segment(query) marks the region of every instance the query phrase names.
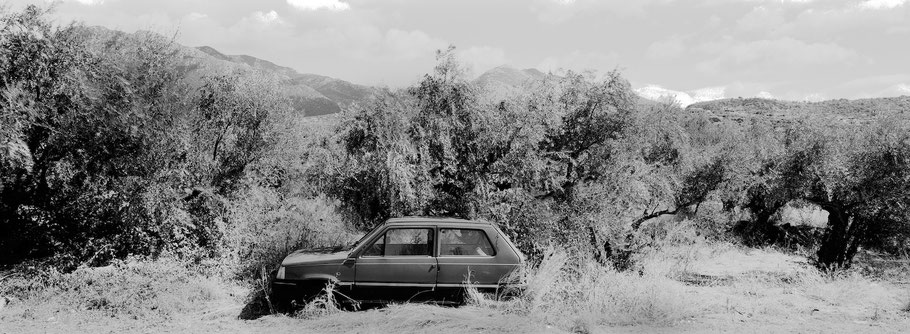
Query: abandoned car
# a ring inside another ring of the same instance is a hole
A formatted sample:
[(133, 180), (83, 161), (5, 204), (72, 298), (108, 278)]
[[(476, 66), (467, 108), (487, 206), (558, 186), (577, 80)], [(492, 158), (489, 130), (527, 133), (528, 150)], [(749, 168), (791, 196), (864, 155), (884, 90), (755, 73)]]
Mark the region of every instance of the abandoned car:
[(501, 291), (507, 286), (510, 273), (523, 266), (524, 257), (502, 231), (491, 223), (449, 218), (404, 217), (391, 219), (368, 233), (355, 244), (346, 248), (295, 251), (284, 259), (276, 274), (273, 283), (273, 295), (280, 301), (303, 301), (325, 291), (326, 284), (347, 298), (363, 302), (386, 302), (391, 300), (458, 302), (460, 294), (468, 284), (482, 291)]

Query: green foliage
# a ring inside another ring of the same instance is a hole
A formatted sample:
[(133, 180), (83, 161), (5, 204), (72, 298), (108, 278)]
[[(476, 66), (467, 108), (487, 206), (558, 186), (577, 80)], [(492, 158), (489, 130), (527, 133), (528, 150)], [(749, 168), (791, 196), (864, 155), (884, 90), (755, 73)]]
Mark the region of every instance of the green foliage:
[(270, 146), (272, 139), (267, 136), (269, 117), (270, 113), (282, 115), (290, 109), (289, 99), (280, 95), (276, 81), (255, 73), (234, 73), (204, 77), (193, 102), (195, 109), (191, 121), (194, 137), (191, 144), (199, 160), (194, 168), (198, 169), (198, 174), (203, 176), (197, 183), (208, 182), (208, 186), (214, 187), (218, 193), (225, 194), (235, 189), (233, 183), (241, 179), (247, 166), (262, 157), (262, 153)]
[(829, 121), (816, 121), (790, 127), (769, 140), (751, 144), (766, 147), (754, 158), (746, 161), (754, 167), (738, 169), (737, 183), (728, 189), (739, 196), (736, 205), (748, 209), (755, 215), (758, 228), (749, 230), (772, 238), (775, 234), (772, 215), (788, 203), (810, 203), (824, 209), (829, 215), (828, 226), (820, 241), (818, 253), (818, 266), (825, 268), (846, 267), (862, 245), (895, 252), (899, 250), (886, 245), (899, 245), (897, 241), (906, 236), (908, 217), (904, 207), (910, 198), (907, 194), (908, 164), (906, 152), (910, 143), (907, 136), (906, 120), (897, 118), (885, 118), (878, 122), (866, 124), (847, 124)]
[(135, 244), (141, 250), (145, 246), (129, 238), (112, 237), (123, 232), (135, 236), (146, 232), (134, 223), (146, 214), (133, 208), (148, 180), (163, 167), (161, 156), (166, 153), (167, 141), (160, 131), (172, 120), (163, 112), (173, 93), (161, 87), (172, 78), (166, 74), (174, 69), (166, 55), (171, 48), (154, 40), (143, 41), (154, 45), (133, 53), (126, 52), (138, 46), (111, 40), (98, 50), (88, 47), (92, 34), (80, 26), (53, 27), (43, 19), (43, 11), (31, 5), (22, 12), (8, 15), (2, 19), (3, 51), (0, 61), (3, 79), (2, 89), (9, 103), (4, 105), (3, 114), (15, 120), (12, 134), (4, 134), (21, 148), (24, 142), (30, 161), (3, 172), (1, 225), (4, 232), (4, 260), (14, 260), (24, 252), (39, 255), (58, 250), (84, 259), (97, 255), (107, 257)]
[[(269, 227), (285, 224), (284, 232), (305, 227), (295, 215), (317, 213), (328, 218), (331, 204), (301, 205), (300, 183), (289, 179), (303, 173), (296, 165), (301, 154), (287, 148), (301, 144), (292, 136), (297, 117), (291, 113), (289, 98), (281, 94), (274, 78), (252, 71), (214, 69), (198, 77), (181, 71), (181, 49), (172, 41), (152, 33), (127, 34), (76, 25), (56, 27), (45, 18), (45, 11), (31, 5), (19, 13), (8, 13), (0, 21), (0, 89), (2, 93), (0, 147), (0, 241), (3, 263), (15, 262), (25, 258), (53, 256), (58, 264), (71, 269), (81, 264), (98, 265), (133, 254), (157, 255), (168, 253), (196, 261), (219, 256), (253, 262), (250, 254), (239, 256), (223, 248), (228, 244), (239, 247), (241, 252), (256, 252), (256, 246), (242, 241), (251, 239), (264, 244), (273, 241), (267, 233)], [(276, 211), (276, 217), (257, 219), (237, 212), (263, 210), (274, 205), (296, 209)], [(320, 243), (322, 235), (300, 234), (293, 236), (296, 245)], [(277, 203), (251, 202), (244, 195), (268, 193)], [(341, 225), (336, 219), (326, 224)]]
[(587, 240), (588, 229), (575, 226), (578, 221), (572, 217), (575, 188), (609, 177), (613, 151), (631, 125), (634, 96), (628, 83), (615, 71), (600, 79), (591, 74), (569, 73), (532, 84), (528, 93), (497, 100), (482, 98), (482, 92), (464, 79), (452, 50), (439, 53), (438, 67), (418, 84), (405, 90), (380, 94), (370, 103), (349, 113), (339, 130), (345, 155), (340, 158), (342, 167), (331, 187), (330, 193), (341, 200), (342, 208), (363, 226), (373, 226), (389, 217), (405, 215), (443, 215), (494, 220), (516, 239), (525, 251), (538, 254), (540, 245), (552, 237), (561, 240)]
[(512, 188), (513, 184), (527, 181), (515, 165), (505, 166), (504, 162), (537, 147), (524, 142), (527, 137), (513, 107), (506, 104), (487, 104), (477, 102), (475, 88), (462, 78), (450, 52), (440, 54), (440, 64), (433, 75), (427, 75), (420, 84), (405, 91), (381, 93), (369, 104), (349, 115), (340, 129), (346, 154), (341, 165), (347, 166), (333, 191), (343, 202), (344, 207), (366, 226), (371, 226), (391, 216), (402, 215), (450, 215), (474, 218), (485, 211), (485, 200), (495, 191)]

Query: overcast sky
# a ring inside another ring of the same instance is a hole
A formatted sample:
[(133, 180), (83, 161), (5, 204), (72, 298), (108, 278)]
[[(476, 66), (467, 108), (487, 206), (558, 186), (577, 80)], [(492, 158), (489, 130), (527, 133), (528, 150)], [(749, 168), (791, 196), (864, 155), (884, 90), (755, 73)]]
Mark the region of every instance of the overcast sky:
[[(545, 71), (563, 69), (607, 71), (618, 67), (643, 95), (679, 90), (682, 102), (701, 99), (760, 96), (802, 100), (910, 95), (910, 0), (630, 0), (610, 1), (580, 0), (282, 0), (231, 1), (219, 0), (67, 0), (59, 4), (55, 15), (63, 22), (73, 19), (125, 31), (150, 30), (177, 35), (178, 42), (192, 46), (209, 45), (225, 53), (251, 55), (305, 72), (332, 76), (357, 83), (398, 87), (416, 82), (434, 64), (434, 50), (455, 44), (463, 61), (479, 73), (502, 64)], [(5, 0), (15, 9), (27, 3), (48, 3), (44, 0)]]

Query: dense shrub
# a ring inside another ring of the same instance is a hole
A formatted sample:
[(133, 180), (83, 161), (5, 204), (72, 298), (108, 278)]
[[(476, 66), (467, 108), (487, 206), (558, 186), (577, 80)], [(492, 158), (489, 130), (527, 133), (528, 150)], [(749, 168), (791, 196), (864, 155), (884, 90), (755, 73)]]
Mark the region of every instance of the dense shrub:
[(25, 153), (12, 156), (27, 160), (3, 169), (0, 222), (3, 233), (3, 262), (14, 261), (22, 257), (63, 254), (77, 261), (103, 262), (132, 252), (147, 253), (155, 249), (149, 236), (155, 227), (147, 224), (153, 214), (141, 206), (141, 198), (174, 159), (173, 140), (166, 132), (179, 116), (174, 110), (181, 110), (177, 99), (182, 92), (182, 86), (173, 84), (177, 75), (173, 56), (176, 49), (168, 41), (152, 38), (121, 39), (116, 36), (101, 36), (77, 25), (55, 27), (45, 20), (40, 9), (31, 5), (22, 12), (5, 15), (0, 21), (3, 47), (0, 56), (0, 71), (3, 78), (0, 88), (8, 98), (2, 108), (6, 119), (12, 118), (18, 126), (4, 130), (4, 138), (12, 138), (14, 146), (24, 149)]
[(257, 187), (251, 187), (239, 194), (237, 199), (233, 200), (223, 223), (224, 237), (220, 248), (222, 253), (221, 261), (225, 268), (242, 278), (255, 277), (264, 267), (270, 272), (288, 253), (301, 248), (328, 247), (350, 244), (355, 241), (353, 232), (349, 230), (336, 213), (336, 203), (326, 198), (304, 199), (296, 197), (287, 197), (272, 189)]
[(295, 247), (322, 245), (344, 240), (349, 234), (334, 213), (336, 204), (319, 196), (321, 192), (308, 184), (308, 164), (318, 162), (309, 146), (319, 139), (301, 135), (314, 127), (301, 121), (272, 75), (242, 68), (204, 66), (188, 73), (183, 50), (171, 40), (149, 32), (130, 34), (77, 25), (55, 26), (46, 18), (46, 11), (31, 5), (21, 12), (4, 14), (0, 22), (0, 85), (2, 118), (0, 164), (0, 263), (9, 264), (30, 258), (53, 257), (56, 264), (70, 270), (82, 265), (100, 265), (129, 256), (170, 254), (196, 263), (223, 256), (226, 266), (247, 274), (261, 264), (276, 262), (279, 254)]

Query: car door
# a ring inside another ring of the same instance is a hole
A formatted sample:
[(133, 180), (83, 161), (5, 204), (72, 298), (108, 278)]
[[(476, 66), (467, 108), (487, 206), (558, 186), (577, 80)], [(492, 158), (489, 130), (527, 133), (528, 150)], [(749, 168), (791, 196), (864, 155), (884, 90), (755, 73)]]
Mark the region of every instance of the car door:
[(420, 290), (431, 290), (435, 288), (437, 271), (437, 261), (434, 255), (435, 237), (436, 230), (432, 227), (390, 227), (383, 233), (375, 238), (370, 245), (364, 249), (356, 260), (355, 269), (355, 287), (359, 290), (370, 293), (375, 292), (377, 296), (384, 292), (397, 291), (401, 288), (416, 288)]
[[(460, 287), (469, 280), (476, 288), (495, 288), (502, 278), (516, 268), (516, 261), (503, 261), (510, 258), (494, 245), (504, 246), (501, 242), (491, 242), (492, 229), (464, 227), (439, 227), (439, 243), (437, 284), (438, 288), (449, 288)], [(499, 239), (494, 237), (492, 240)]]

